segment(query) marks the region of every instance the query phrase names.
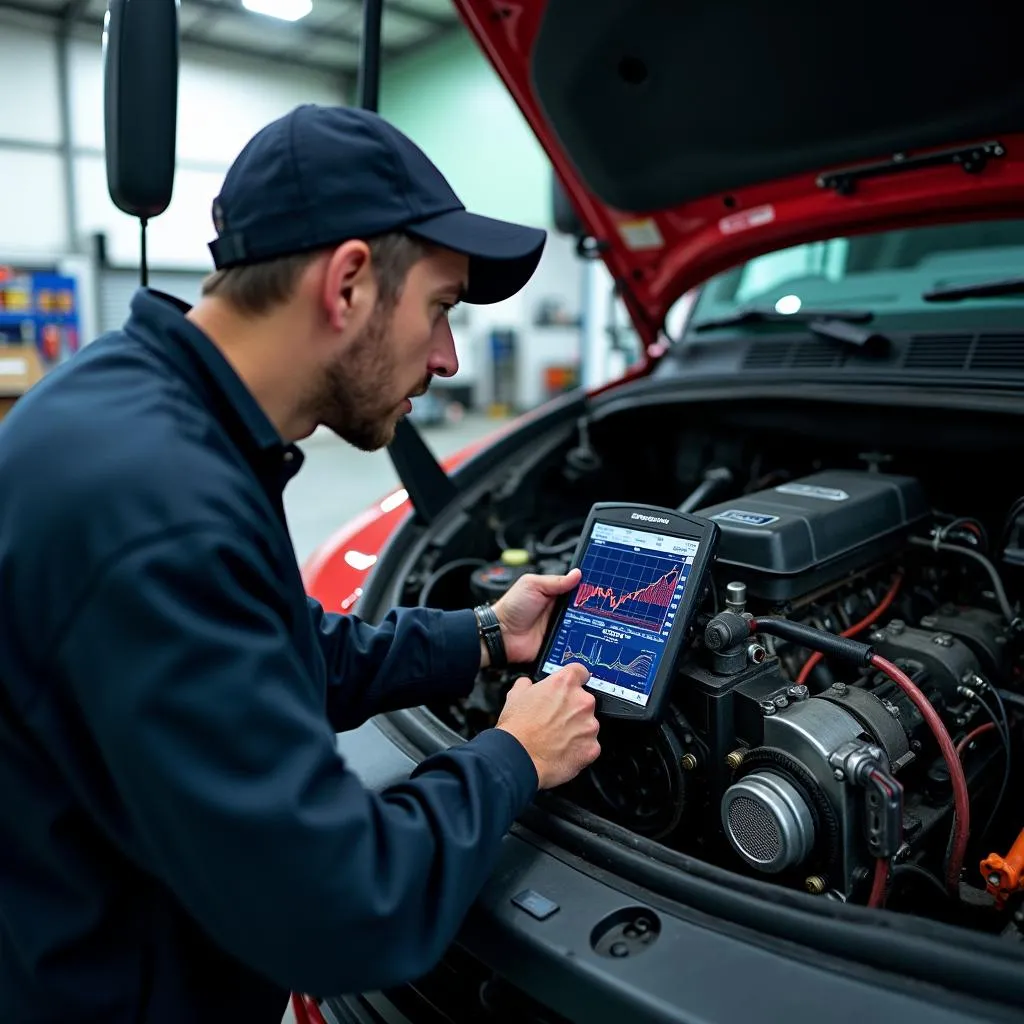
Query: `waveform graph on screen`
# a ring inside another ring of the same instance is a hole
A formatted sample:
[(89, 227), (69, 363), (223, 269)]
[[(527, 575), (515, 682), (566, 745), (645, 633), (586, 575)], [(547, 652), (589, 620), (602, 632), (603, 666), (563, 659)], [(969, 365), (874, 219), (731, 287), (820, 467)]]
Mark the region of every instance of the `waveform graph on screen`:
[(584, 664), (593, 676), (621, 686), (636, 689), (647, 680), (656, 659), (655, 653), (634, 642), (613, 640), (589, 632), (582, 628), (571, 630), (561, 657), (561, 665), (576, 662)]
[(574, 608), (658, 633), (663, 628), (680, 575), (686, 571), (679, 558), (654, 554), (639, 553), (616, 547), (595, 545), (589, 549), (581, 565), (582, 579), (573, 598)]

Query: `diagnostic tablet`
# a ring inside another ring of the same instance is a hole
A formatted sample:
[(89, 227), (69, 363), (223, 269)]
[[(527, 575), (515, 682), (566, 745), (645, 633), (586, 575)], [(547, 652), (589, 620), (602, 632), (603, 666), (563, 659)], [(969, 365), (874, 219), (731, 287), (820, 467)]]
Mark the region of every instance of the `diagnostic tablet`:
[(591, 672), (587, 688), (596, 695), (598, 715), (640, 721), (655, 721), (662, 715), (685, 638), (706, 591), (719, 535), (718, 527), (708, 519), (644, 504), (600, 503), (592, 506), (571, 565), (582, 570), (582, 581), (556, 605), (533, 677), (536, 682), (572, 662), (580, 662)]

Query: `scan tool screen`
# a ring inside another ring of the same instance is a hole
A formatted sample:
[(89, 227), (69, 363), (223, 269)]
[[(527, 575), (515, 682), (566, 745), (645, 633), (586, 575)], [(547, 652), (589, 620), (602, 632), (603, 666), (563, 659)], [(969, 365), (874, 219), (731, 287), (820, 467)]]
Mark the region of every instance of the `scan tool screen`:
[(579, 562), (583, 577), (565, 607), (541, 670), (547, 675), (570, 663), (579, 662), (591, 672), (588, 688), (646, 707), (701, 542), (697, 539), (663, 534), (626, 525), (595, 522)]

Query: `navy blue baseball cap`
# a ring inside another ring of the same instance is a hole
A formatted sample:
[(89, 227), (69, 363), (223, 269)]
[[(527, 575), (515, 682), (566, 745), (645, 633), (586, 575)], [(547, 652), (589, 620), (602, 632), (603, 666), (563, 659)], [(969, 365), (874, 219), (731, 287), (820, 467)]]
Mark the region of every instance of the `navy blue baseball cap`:
[(246, 265), (399, 230), (425, 241), (469, 256), (468, 288), (462, 300), (476, 304), (496, 303), (516, 293), (527, 283), (538, 265), (546, 239), (545, 231), (469, 213), (438, 169), (410, 139), (378, 115), (359, 108), (302, 105), (258, 132), (232, 163), (212, 210), (217, 237), (209, 246), (217, 269)]

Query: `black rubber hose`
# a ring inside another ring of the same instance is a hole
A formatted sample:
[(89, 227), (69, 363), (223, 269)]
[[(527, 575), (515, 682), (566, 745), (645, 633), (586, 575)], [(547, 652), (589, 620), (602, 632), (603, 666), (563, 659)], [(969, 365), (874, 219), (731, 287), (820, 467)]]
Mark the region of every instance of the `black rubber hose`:
[(873, 654), (872, 646), (786, 619), (771, 617), (750, 620), (733, 612), (725, 612), (714, 617), (705, 629), (705, 645), (711, 650), (725, 650), (738, 645), (748, 636), (755, 633), (766, 633), (798, 644), (809, 649), (821, 652), (825, 657), (841, 659), (857, 666), (867, 666)]
[(691, 513), (704, 505), (716, 492), (729, 484), (733, 481), (733, 473), (726, 467), (713, 467), (706, 472), (702, 480), (675, 510), (681, 513)]
[(1018, 694), (1004, 689), (1000, 689), (996, 692), (1001, 700), (1018, 708), (1024, 711), (1024, 695)]
[(837, 658), (859, 666), (867, 666), (873, 654), (873, 648), (869, 645), (846, 637), (815, 629), (787, 619), (769, 617), (751, 620), (751, 631), (764, 633), (785, 639), (821, 653), (828, 658)]
[(485, 560), (477, 558), (462, 558), (445, 563), (428, 577), (421, 588), (418, 599), (419, 606), (426, 607), (434, 587), (448, 573), (459, 568), (478, 568), (486, 564)]
[(1008, 623), (1016, 627), (1018, 622), (1018, 617), (1011, 606), (1000, 578), (992, 562), (977, 551), (958, 545), (932, 541), (926, 538), (912, 537), (908, 539), (912, 545), (958, 555), (973, 560), (981, 566), (990, 578), (995, 595), (1001, 611)]

